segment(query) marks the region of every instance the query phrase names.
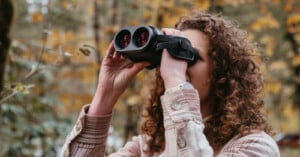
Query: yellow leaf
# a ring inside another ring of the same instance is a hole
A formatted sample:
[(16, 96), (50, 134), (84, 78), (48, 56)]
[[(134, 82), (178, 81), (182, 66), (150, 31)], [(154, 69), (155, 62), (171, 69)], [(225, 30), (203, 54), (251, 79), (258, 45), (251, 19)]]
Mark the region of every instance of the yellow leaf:
[(43, 16), (41, 12), (34, 12), (30, 14), (31, 20), (31, 21), (35, 23), (39, 23), (43, 21)]
[(280, 61), (275, 61), (270, 64), (268, 69), (270, 70), (268, 71), (275, 71), (286, 70), (288, 68), (286, 62), (279, 60)]
[(297, 56), (293, 57), (292, 61), (292, 65), (296, 67), (296, 66), (300, 66), (300, 55), (295, 55)]
[(300, 114), (299, 110), (295, 109), (292, 102), (288, 101), (284, 101), (284, 106), (282, 106), (280, 111), (281, 111), (282, 116), (283, 116), (281, 124), (281, 128), (280, 126), (282, 132), (295, 132), (299, 129), (299, 125), (296, 125), (300, 123), (299, 118), (297, 118)]
[(152, 15), (152, 11), (151, 13), (150, 10), (147, 10), (143, 12), (143, 19), (150, 19)]
[(174, 8), (170, 11), (168, 11), (162, 10), (161, 16), (162, 14), (162, 17), (163, 15), (162, 20), (163, 18), (162, 27), (171, 27), (178, 21), (178, 17), (180, 16), (187, 15), (189, 12), (189, 10), (185, 8)]
[(275, 29), (276, 29), (280, 27), (280, 26), (279, 22), (269, 14), (269, 15), (258, 18), (250, 27), (250, 29), (254, 30), (255, 31), (262, 31), (260, 30), (268, 28)]
[[(91, 95), (84, 93), (77, 94), (75, 93), (68, 92), (64, 92), (59, 94), (59, 98), (60, 100), (67, 110), (61, 110), (61, 108), (55, 108), (55, 111), (59, 113), (61, 112), (65, 112), (70, 113), (79, 112), (82, 107), (83, 104), (85, 104), (91, 100)], [(74, 99), (75, 98), (77, 99)]]
[[(120, 25), (107, 25), (109, 26), (105, 26), (101, 29), (106, 33), (110, 33), (114, 34), (116, 32), (120, 29)], [(138, 22), (134, 23), (136, 26), (137, 23)]]
[(74, 9), (76, 6), (76, 2), (75, 1), (71, 2), (73, 1), (69, 2), (65, 1), (63, 2), (62, 3), (62, 7), (65, 9)]
[(61, 31), (57, 29), (53, 29), (55, 30), (52, 30), (49, 36), (48, 35), (47, 45), (53, 47), (58, 47), (61, 43), (61, 39), (62, 39), (61, 35)]
[(261, 26), (259, 22), (255, 22), (249, 27), (253, 30), (257, 30), (255, 31), (261, 30)]
[(272, 48), (270, 47), (266, 47), (264, 52), (266, 55), (267, 56), (272, 56), (274, 52)]
[(293, 7), (291, 3), (286, 3), (283, 8), (283, 9), (285, 12), (289, 12), (293, 10)]
[(283, 115), (283, 116), (288, 117), (289, 115), (293, 115), (294, 111), (293, 106), (291, 103), (289, 103), (285, 105), (282, 111)]
[(287, 19), (286, 24), (288, 26), (293, 26), (298, 24), (299, 22), (300, 24), (300, 15), (298, 14), (292, 14), (294, 15), (290, 15)]
[(280, 91), (282, 87), (282, 84), (278, 81), (273, 81), (271, 82), (267, 82), (266, 85), (265, 89), (267, 93), (276, 94), (278, 94)]
[(177, 19), (179, 15), (180, 16), (187, 15), (190, 11), (190, 10), (186, 8), (182, 8), (176, 7), (178, 8), (174, 8), (173, 11), (172, 15), (175, 17), (176, 15)]
[(260, 5), (260, 12), (264, 14), (268, 12), (268, 8), (264, 5)]
[(71, 40), (72, 39), (76, 39), (76, 34), (75, 36), (74, 32), (70, 31), (63, 32), (64, 34), (63, 33), (64, 37), (63, 35), (64, 39), (63, 37), (64, 40), (61, 41), (64, 43), (65, 43)]
[(209, 0), (196, 0), (195, 3), (195, 8), (198, 10), (208, 10), (209, 9), (211, 5)]
[(174, 0), (165, 0), (160, 2), (162, 3), (160, 4), (162, 7), (169, 8), (173, 8), (174, 6)]
[(88, 15), (93, 15), (95, 11), (94, 12), (94, 8), (95, 10), (94, 5), (88, 5), (87, 11)]
[(271, 36), (267, 35), (264, 35), (260, 40), (261, 43), (265, 45), (265, 49), (264, 53), (268, 56), (269, 56), (269, 57), (273, 55), (275, 46), (276, 46), (276, 44), (274, 40)]
[(25, 85), (21, 83), (17, 83), (13, 88), (14, 93), (15, 92), (19, 92), (23, 94), (29, 94), (29, 89), (35, 86), (33, 84), (27, 85)]
[(129, 26), (130, 24), (130, 26), (134, 26), (138, 25), (139, 22), (135, 19), (134, 19), (130, 20)]
[(253, 42), (255, 39), (255, 37), (253, 33), (249, 32), (247, 36), (248, 41)]
[(268, 35), (263, 35), (265, 36), (261, 37), (260, 42), (263, 44), (267, 44), (271, 42), (272, 39), (273, 38)]

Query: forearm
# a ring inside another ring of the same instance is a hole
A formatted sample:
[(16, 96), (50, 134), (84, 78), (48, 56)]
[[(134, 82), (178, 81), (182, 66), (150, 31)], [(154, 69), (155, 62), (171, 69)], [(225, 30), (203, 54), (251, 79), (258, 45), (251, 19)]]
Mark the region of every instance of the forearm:
[(116, 102), (118, 98), (118, 96), (114, 95), (114, 91), (111, 89), (105, 89), (99, 85), (96, 91), (90, 106), (88, 113), (89, 116), (97, 116), (111, 114), (113, 109), (113, 107)]
[(71, 151), (70, 156), (87, 156), (91, 157), (95, 156), (99, 157), (104, 156), (105, 151), (106, 141), (108, 134), (110, 115), (106, 116), (108, 117), (86, 117), (85, 125), (81, 133), (74, 140), (71, 144), (70, 149)]
[(166, 155), (169, 156), (213, 156), (212, 149), (207, 140), (203, 132), (204, 128), (201, 116), (200, 110), (199, 97), (197, 92), (193, 89), (182, 89), (166, 95), (161, 98), (164, 112), (164, 120), (166, 143)]
[(100, 157), (104, 155), (105, 149), (106, 140), (108, 135), (108, 131), (112, 115), (111, 114), (99, 116), (88, 116), (87, 113), (88, 109), (89, 111), (89, 106), (85, 106), (81, 112), (77, 122), (70, 134), (68, 136), (62, 149), (62, 156), (96, 156)]

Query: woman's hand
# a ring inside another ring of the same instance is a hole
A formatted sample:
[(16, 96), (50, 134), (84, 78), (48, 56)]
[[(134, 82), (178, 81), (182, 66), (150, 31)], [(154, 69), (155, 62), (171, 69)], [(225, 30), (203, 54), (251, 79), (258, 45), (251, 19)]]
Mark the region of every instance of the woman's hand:
[(99, 78), (98, 86), (90, 107), (88, 114), (93, 115), (102, 115), (111, 113), (114, 105), (120, 96), (125, 90), (138, 72), (149, 64), (144, 62), (134, 63), (120, 55), (116, 53), (112, 43), (111, 43), (105, 56), (102, 63)]
[[(174, 58), (168, 53), (166, 49), (164, 49), (162, 55), (161, 63), (160, 68), (161, 75), (164, 81), (165, 90), (166, 89), (171, 88), (177, 85), (186, 81), (187, 62), (186, 61)], [(168, 28), (163, 28), (162, 31), (167, 35), (179, 36), (183, 36), (179, 30)]]

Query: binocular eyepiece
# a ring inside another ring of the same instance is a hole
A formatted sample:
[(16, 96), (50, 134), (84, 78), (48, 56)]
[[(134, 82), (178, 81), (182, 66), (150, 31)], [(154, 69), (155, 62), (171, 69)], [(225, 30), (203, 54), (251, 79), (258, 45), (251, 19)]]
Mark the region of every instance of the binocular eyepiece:
[[(134, 62), (147, 61), (151, 64), (146, 68), (151, 69), (160, 65), (162, 50), (166, 47), (168, 51), (173, 57), (186, 60), (190, 63), (195, 62), (196, 59), (198, 59), (198, 54), (191, 46), (190, 42), (186, 38), (171, 36), (164, 35), (160, 30), (151, 26), (135, 26), (131, 27), (127, 27), (123, 28), (116, 33), (113, 40), (115, 49), (117, 53), (125, 57)], [(183, 51), (180, 53), (178, 52)]]

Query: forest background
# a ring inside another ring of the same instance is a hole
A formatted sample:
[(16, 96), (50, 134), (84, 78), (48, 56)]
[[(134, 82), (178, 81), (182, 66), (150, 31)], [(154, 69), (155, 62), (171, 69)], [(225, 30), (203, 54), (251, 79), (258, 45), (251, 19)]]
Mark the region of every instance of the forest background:
[[(115, 32), (124, 26), (143, 25), (152, 25), (158, 28), (167, 27), (173, 27), (180, 16), (187, 15), (196, 10), (218, 13), (232, 20), (241, 28), (247, 30), (249, 40), (256, 43), (260, 48), (259, 52), (263, 56), (265, 63), (261, 70), (265, 76), (266, 84), (264, 93), (266, 108), (265, 112), (271, 125), (276, 133), (275, 139), (279, 139), (286, 134), (300, 134), (300, 116), (299, 112), (300, 104), (300, 0), (294, 0), (0, 0), (0, 120), (0, 156), (37, 156), (57, 156), (67, 134), (72, 129), (81, 108), (85, 104), (90, 103), (96, 86), (99, 68), (106, 49)], [(136, 78), (116, 106), (108, 140), (107, 153), (114, 151), (120, 147), (134, 135), (139, 134), (140, 112), (149, 92), (149, 79), (152, 75), (152, 71), (144, 69)], [(280, 146), (282, 156), (299, 156), (299, 145), (292, 147)]]

